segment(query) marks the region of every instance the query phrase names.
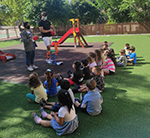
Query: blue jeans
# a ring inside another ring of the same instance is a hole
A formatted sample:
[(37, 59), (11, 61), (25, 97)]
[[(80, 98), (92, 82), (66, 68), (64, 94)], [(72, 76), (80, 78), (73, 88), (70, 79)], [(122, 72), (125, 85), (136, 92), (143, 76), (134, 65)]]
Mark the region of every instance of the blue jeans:
[(29, 66), (34, 64), (34, 62), (35, 50), (31, 51), (26, 52), (26, 65)]

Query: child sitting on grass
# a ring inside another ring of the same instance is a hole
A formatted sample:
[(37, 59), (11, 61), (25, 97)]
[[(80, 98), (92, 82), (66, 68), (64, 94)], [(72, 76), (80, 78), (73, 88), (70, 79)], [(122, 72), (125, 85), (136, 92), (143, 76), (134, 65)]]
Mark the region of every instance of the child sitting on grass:
[(126, 43), (124, 47), (126, 53), (127, 48), (131, 46), (130, 45), (129, 43)]
[(58, 82), (54, 77), (53, 79), (54, 74), (52, 70), (48, 69), (47, 69), (45, 73), (46, 77), (46, 80), (44, 82), (44, 87), (46, 92), (48, 96), (54, 96), (58, 93), (56, 92), (60, 90), (60, 86), (58, 86)]
[(115, 65), (113, 61), (113, 57), (111, 53), (109, 51), (106, 55), (106, 58), (105, 62), (101, 67), (102, 69), (101, 74), (104, 79), (104, 73), (111, 75), (115, 74)]
[(94, 116), (100, 114), (102, 110), (102, 108), (101, 104), (103, 103), (103, 99), (99, 92), (95, 90), (96, 86), (96, 81), (94, 80), (87, 80), (86, 84), (87, 86), (88, 93), (83, 97), (82, 103), (81, 105), (77, 99), (75, 102), (75, 106), (85, 112), (92, 116)]
[(100, 51), (102, 59), (102, 63), (106, 62), (105, 61), (104, 50), (103, 48), (100, 48)]
[(91, 71), (94, 66), (97, 66), (96, 61), (91, 59), (91, 57), (87, 57), (88, 63), (89, 63), (90, 71)]
[(130, 50), (131, 54), (129, 59), (128, 60), (128, 65), (131, 65), (136, 64), (137, 60), (137, 57), (135, 51), (135, 47), (133, 46), (131, 46), (129, 50)]
[(127, 58), (130, 58), (131, 52), (130, 51), (130, 47), (127, 47), (126, 52), (125, 54)]
[(97, 64), (97, 66), (101, 66), (103, 64), (103, 60), (101, 54), (102, 53), (98, 50), (95, 50), (95, 56), (96, 54), (95, 60)]
[(84, 80), (87, 80), (91, 78), (90, 75), (90, 69), (88, 64), (88, 60), (86, 59), (81, 61), (83, 68), (82, 72), (83, 70), (83, 74)]
[[(60, 108), (61, 107), (58, 101), (56, 102), (48, 102), (42, 98), (42, 100), (40, 102), (40, 106), (45, 107), (43, 108), (47, 109), (57, 112)], [(63, 89), (67, 90), (67, 91), (69, 94), (71, 98), (73, 103), (74, 103), (74, 98), (75, 100), (74, 95), (71, 89), (70, 88), (70, 84), (68, 80), (62, 80), (60, 84), (61, 89)]]
[[(91, 79), (96, 81), (96, 90), (99, 92), (103, 92), (105, 87), (105, 83), (103, 77), (101, 75), (101, 70), (102, 70), (99, 66), (95, 66), (94, 68), (93, 66), (92, 72), (94, 75), (95, 76)], [(84, 92), (82, 93), (87, 92), (89, 91), (87, 91), (87, 87), (85, 84), (83, 85), (78, 89), (73, 89), (74, 94), (75, 93), (80, 92)]]
[(31, 90), (31, 93), (29, 93), (25, 96), (30, 100), (28, 101), (33, 101), (37, 103), (39, 103), (42, 98), (44, 98), (46, 101), (48, 99), (47, 95), (44, 89), (43, 85), (39, 79), (38, 76), (38, 74), (34, 72), (35, 73), (32, 73), (29, 77), (29, 83), (28, 84)]
[(125, 49), (121, 49), (119, 52), (120, 56), (118, 60), (117, 61), (117, 66), (126, 66), (127, 64), (127, 59), (125, 55)]
[(83, 71), (81, 69), (81, 63), (79, 61), (75, 61), (72, 66), (75, 71), (71, 77), (70, 76), (69, 81), (70, 85), (74, 85), (76, 89), (77, 87), (78, 89), (79, 85), (81, 85), (83, 82)]
[(32, 116), (36, 124), (40, 124), (45, 127), (52, 127), (56, 132), (56, 134), (60, 135), (64, 135), (73, 133), (78, 127), (78, 118), (75, 112), (75, 109), (73, 103), (69, 94), (67, 91), (68, 90), (61, 89), (58, 93), (57, 97), (58, 101), (61, 106), (58, 112), (58, 113), (51, 112), (50, 114), (46, 113), (43, 108), (42, 106), (40, 109), (41, 117), (49, 119), (50, 120), (44, 120), (37, 116), (38, 115), (34, 112), (33, 111)]

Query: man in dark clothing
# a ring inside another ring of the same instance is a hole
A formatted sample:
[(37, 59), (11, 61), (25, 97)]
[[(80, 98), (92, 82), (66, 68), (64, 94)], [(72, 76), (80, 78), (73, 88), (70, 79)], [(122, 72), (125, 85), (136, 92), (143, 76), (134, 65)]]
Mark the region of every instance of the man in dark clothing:
[[(42, 37), (44, 42), (47, 47), (47, 50), (50, 50), (51, 46), (52, 38), (51, 32), (54, 31), (54, 35), (56, 35), (56, 32), (54, 26), (52, 25), (51, 24), (47, 19), (47, 14), (44, 10), (42, 13), (41, 11), (41, 19), (38, 24), (39, 28), (40, 32), (41, 30)], [(49, 63), (50, 63), (50, 60), (46, 58), (46, 62)]]

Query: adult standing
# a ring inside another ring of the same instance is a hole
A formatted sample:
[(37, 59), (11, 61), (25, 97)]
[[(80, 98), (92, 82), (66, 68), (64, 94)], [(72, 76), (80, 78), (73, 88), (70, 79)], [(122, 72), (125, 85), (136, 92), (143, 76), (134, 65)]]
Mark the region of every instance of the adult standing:
[(25, 22), (24, 24), (24, 28), (25, 28), (22, 32), (22, 37), (24, 45), (26, 56), (26, 60), (27, 70), (32, 71), (35, 69), (38, 69), (38, 67), (34, 65), (35, 48), (35, 44), (36, 45), (33, 39), (34, 36), (33, 35), (32, 31), (30, 30), (30, 26), (29, 22)]
[[(44, 10), (42, 13), (41, 11), (41, 19), (38, 24), (39, 28), (39, 29), (41, 32), (43, 40), (47, 48), (47, 50), (50, 50), (51, 48), (52, 37), (51, 32), (54, 31), (54, 36), (56, 33), (55, 29), (53, 25), (51, 25), (50, 21), (47, 20), (47, 14)], [(47, 59), (46, 57), (46, 62), (49, 63), (51, 63), (50, 59)]]

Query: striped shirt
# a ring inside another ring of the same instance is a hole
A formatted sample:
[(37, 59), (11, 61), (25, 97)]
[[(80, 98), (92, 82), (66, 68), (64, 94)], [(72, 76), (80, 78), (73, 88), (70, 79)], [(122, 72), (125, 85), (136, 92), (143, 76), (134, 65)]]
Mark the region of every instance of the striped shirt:
[(113, 72), (115, 72), (115, 66), (112, 60), (108, 58), (108, 59), (105, 60), (106, 66), (106, 68)]

